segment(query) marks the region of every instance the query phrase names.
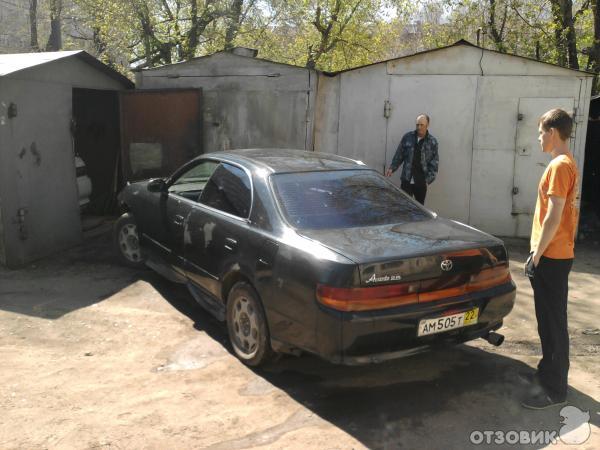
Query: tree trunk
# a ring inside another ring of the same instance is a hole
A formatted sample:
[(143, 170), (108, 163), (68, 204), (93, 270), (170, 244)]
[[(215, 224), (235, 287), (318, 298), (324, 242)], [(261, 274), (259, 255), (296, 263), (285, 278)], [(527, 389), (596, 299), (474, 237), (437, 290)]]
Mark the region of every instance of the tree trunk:
[(339, 13), (341, 8), (341, 2), (337, 0), (330, 17), (323, 20), (321, 7), (317, 6), (315, 14), (315, 19), (312, 23), (320, 34), (320, 40), (318, 45), (310, 45), (308, 51), (308, 58), (305, 66), (310, 69), (314, 69), (315, 68), (320, 57), (327, 52), (330, 46), (330, 42), (333, 25), (337, 22)]
[(566, 38), (567, 42), (568, 57), (569, 67), (573, 69), (579, 70), (579, 65), (578, 61), (577, 48), (576, 36), (575, 27), (575, 21), (573, 16), (572, 5), (572, 0), (567, 0), (569, 1), (565, 1), (566, 6), (565, 9), (565, 21), (567, 32)]
[(490, 15), (488, 23), (488, 26), (490, 30), (490, 33), (498, 51), (503, 52), (507, 52), (503, 41), (504, 35), (504, 29), (507, 17), (508, 11), (508, 5), (505, 5), (503, 18), (499, 29), (496, 20), (496, 7), (497, 5), (496, 0), (489, 0), (490, 8)]
[(195, 57), (196, 55), (197, 48), (200, 42), (200, 38), (208, 25), (223, 14), (222, 12), (217, 12), (214, 8), (215, 0), (206, 0), (202, 14), (198, 14), (198, 4), (197, 0), (191, 0), (191, 25), (189, 30), (186, 35), (186, 38), (178, 55), (181, 61), (189, 60)]
[(237, 34), (240, 25), (243, 2), (243, 0), (234, 0), (232, 3), (226, 32), (225, 41), (225, 50), (229, 50), (234, 47), (233, 42)]
[(46, 47), (46, 51), (59, 51), (62, 47), (61, 17), (62, 9), (62, 0), (50, 0), (50, 25), (51, 29), (50, 34)]
[(574, 69), (579, 69), (579, 65), (577, 57), (577, 47), (575, 29), (575, 22), (572, 10), (573, 7), (572, 0), (551, 0), (553, 18), (555, 26), (555, 43), (558, 54), (558, 64), (564, 66)]
[(30, 0), (29, 10), (30, 28), (30, 46), (32, 50), (36, 52), (39, 51), (38, 35), (37, 30), (37, 0)]
[(591, 48), (589, 51), (589, 57), (588, 68), (596, 74), (593, 86), (593, 94), (597, 94), (600, 88), (598, 84), (598, 75), (600, 72), (600, 11), (598, 7), (598, 0), (591, 0), (590, 4), (591, 4), (594, 20), (594, 40)]

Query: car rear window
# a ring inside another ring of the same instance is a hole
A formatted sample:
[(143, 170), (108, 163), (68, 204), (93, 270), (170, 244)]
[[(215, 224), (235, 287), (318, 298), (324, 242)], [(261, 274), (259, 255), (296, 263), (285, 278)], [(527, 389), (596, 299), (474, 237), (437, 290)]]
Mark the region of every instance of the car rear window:
[(272, 175), (273, 185), (277, 199), (286, 218), (292, 226), (303, 229), (321, 229), (344, 228), (392, 224), (423, 220), (430, 217), (428, 213), (412, 201), (396, 187), (375, 171), (365, 170), (345, 170), (279, 174)]

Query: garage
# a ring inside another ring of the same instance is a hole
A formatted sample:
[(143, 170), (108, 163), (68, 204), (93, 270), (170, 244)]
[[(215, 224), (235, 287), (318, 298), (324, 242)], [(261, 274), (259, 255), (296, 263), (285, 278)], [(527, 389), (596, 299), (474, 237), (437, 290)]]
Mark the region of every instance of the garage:
[(58, 52), (0, 55), (0, 262), (10, 267), (17, 267), (80, 242), (82, 237), (81, 206), (85, 206), (90, 213), (111, 209), (111, 199), (119, 181), (116, 169), (120, 146), (118, 91), (133, 88), (133, 83), (124, 76), (82, 51)]
[[(429, 187), (426, 205), (443, 216), (455, 219), (496, 235), (511, 237), (529, 237), (535, 205), (537, 184), (550, 158), (540, 152), (537, 140), (537, 120), (546, 110), (558, 107), (574, 113), (575, 125), (570, 147), (583, 174), (587, 121), (592, 84), (592, 74), (572, 70), (526, 58), (484, 49), (462, 40), (453, 45), (333, 74), (319, 74), (318, 101), (316, 108), (315, 149), (359, 159), (381, 172), (389, 166), (403, 134), (414, 129), (416, 115), (427, 113), (431, 118), (430, 131), (439, 141), (440, 166), (437, 180)], [(394, 174), (392, 180), (400, 184), (399, 174)]]

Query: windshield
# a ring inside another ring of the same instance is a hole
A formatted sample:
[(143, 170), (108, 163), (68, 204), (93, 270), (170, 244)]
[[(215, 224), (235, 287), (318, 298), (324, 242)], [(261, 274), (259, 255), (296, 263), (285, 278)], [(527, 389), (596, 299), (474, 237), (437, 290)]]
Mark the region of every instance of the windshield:
[(327, 171), (281, 174), (272, 175), (273, 184), (277, 199), (286, 218), (292, 226), (302, 229), (329, 229), (371, 226), (403, 223), (424, 220), (430, 217), (428, 213), (411, 200), (396, 187), (375, 171), (367, 170), (345, 170), (343, 171)]

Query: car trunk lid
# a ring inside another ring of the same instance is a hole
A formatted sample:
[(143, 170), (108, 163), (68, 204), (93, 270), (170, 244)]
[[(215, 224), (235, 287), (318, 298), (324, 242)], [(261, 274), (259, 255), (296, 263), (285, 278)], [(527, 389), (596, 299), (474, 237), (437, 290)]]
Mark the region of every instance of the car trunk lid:
[(390, 307), (394, 305), (429, 302), (456, 296), (510, 282), (506, 252), (501, 240), (462, 224), (444, 219), (432, 219), (426, 221), (366, 229), (359, 228), (330, 231), (311, 231), (304, 234), (356, 261), (359, 272), (359, 283), (340, 292), (325, 290), (324, 297), (333, 298), (340, 295), (349, 300), (346, 304), (349, 308), (371, 309), (377, 307)]

